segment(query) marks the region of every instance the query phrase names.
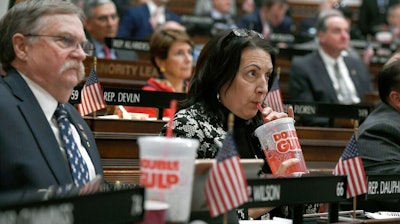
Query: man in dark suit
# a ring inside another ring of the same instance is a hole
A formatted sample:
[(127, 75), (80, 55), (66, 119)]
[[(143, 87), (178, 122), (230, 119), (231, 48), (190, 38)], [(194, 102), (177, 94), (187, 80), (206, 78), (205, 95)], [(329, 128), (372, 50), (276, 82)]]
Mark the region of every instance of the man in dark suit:
[[(359, 127), (357, 143), (358, 149), (367, 175), (371, 175), (376, 174), (380, 175), (385, 174), (399, 175), (400, 171), (400, 106), (400, 52), (396, 52), (388, 61), (378, 75), (377, 79), (380, 101), (379, 105), (373, 111)], [(357, 201), (357, 209), (363, 209), (369, 212), (386, 211), (400, 211), (400, 200), (396, 199), (390, 200), (370, 200), (364, 201), (365, 197), (363, 194)], [(345, 209), (351, 209), (352, 205), (347, 204), (347, 208), (341, 206)]]
[[(349, 34), (349, 24), (341, 14), (328, 14), (320, 19), (317, 26), (317, 36), (319, 43), (318, 50), (304, 56), (294, 58), (291, 67), (289, 86), (290, 90), (290, 99), (311, 102), (354, 104), (361, 102), (368, 91), (372, 91), (372, 84), (370, 75), (366, 66), (359, 58), (349, 56), (346, 50), (349, 46), (350, 35)], [(314, 118), (303, 118), (302, 123), (304, 125), (327, 126), (329, 118), (312, 117)]]
[(110, 0), (88, 0), (84, 2), (83, 9), (86, 17), (85, 28), (88, 39), (95, 45), (94, 56), (99, 58), (129, 60), (133, 61), (138, 60), (138, 56), (135, 51), (122, 49), (113, 49), (106, 45), (105, 38), (112, 38), (116, 37), (118, 31), (119, 23), (119, 18), (115, 4)]
[(172, 20), (180, 23), (181, 21), (180, 17), (176, 14), (165, 7), (170, 0), (148, 0), (147, 2), (131, 8), (126, 11), (122, 19), (118, 33), (118, 37), (130, 38), (138, 40), (148, 40), (156, 28), (166, 22)]
[(400, 81), (400, 52), (397, 52), (393, 58), (388, 61), (378, 75), (377, 79), (379, 94), (381, 102), (359, 127), (358, 145), (360, 154), (362, 158), (365, 170), (367, 174), (381, 174), (383, 173), (400, 174), (400, 141), (398, 136), (400, 135), (400, 93), (399, 89)]
[(294, 29), (294, 25), (293, 20), (286, 14), (289, 8), (289, 4), (287, 0), (263, 0), (261, 7), (250, 14), (248, 14), (237, 20), (238, 27), (243, 28), (254, 30), (258, 32), (263, 34), (267, 40), (272, 33), (288, 34), (292, 34)]
[[(100, 157), (92, 134), (88, 126), (72, 105), (68, 103), (73, 89), (84, 77), (84, 70), (83, 61), (90, 49), (90, 44), (86, 41), (83, 25), (84, 16), (81, 10), (71, 3), (63, 1), (44, 0), (42, 1), (25, 1), (17, 4), (11, 9), (7, 13), (0, 22), (0, 45), (1, 51), (0, 58), (3, 68), (7, 74), (0, 79), (0, 205), (10, 204), (43, 199), (82, 192), (90, 181), (97, 179), (98, 175), (103, 175)], [(59, 127), (54, 114), (58, 106), (66, 108), (67, 116), (71, 123), (68, 137), (73, 137), (75, 144), (74, 155), (80, 154), (79, 159), (85, 171), (80, 173), (88, 179), (77, 177), (69, 162), (70, 154), (65, 152), (71, 149), (61, 136), (66, 136), (63, 127)], [(81, 184), (75, 184), (76, 178), (80, 178)]]

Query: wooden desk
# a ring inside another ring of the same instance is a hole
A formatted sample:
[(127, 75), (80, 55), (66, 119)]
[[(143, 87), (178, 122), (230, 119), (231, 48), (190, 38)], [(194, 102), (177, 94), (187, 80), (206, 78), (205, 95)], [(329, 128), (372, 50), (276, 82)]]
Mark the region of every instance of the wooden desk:
[[(139, 183), (139, 150), (137, 140), (140, 136), (153, 135), (158, 135), (165, 122), (165, 121), (124, 120), (107, 119), (85, 118), (94, 134), (103, 164), (105, 178), (110, 182), (120, 181), (123, 183)], [(342, 153), (351, 136), (353, 133), (353, 129), (337, 128), (301, 127), (296, 127), (301, 146), (303, 151), (304, 157), (311, 172), (317, 171), (331, 172)]]

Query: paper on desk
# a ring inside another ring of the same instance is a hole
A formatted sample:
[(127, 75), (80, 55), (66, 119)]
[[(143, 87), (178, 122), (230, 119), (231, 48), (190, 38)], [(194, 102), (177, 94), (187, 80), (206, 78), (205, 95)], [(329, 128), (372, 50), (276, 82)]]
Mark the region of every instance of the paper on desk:
[(243, 220), (239, 221), (239, 224), (291, 224), (293, 223), (291, 219), (279, 218), (280, 217), (275, 217), (271, 220)]
[(375, 219), (385, 219), (396, 218), (400, 218), (400, 212), (387, 212), (382, 211), (373, 213), (369, 212), (366, 212), (365, 214), (368, 218)]

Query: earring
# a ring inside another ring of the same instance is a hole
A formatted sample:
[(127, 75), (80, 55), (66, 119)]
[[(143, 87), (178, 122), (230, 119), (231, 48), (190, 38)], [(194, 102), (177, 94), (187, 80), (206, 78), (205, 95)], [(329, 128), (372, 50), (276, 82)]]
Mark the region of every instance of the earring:
[(220, 102), (220, 96), (218, 92), (216, 96), (218, 101)]
[(164, 74), (166, 72), (165, 68), (160, 68), (160, 72)]

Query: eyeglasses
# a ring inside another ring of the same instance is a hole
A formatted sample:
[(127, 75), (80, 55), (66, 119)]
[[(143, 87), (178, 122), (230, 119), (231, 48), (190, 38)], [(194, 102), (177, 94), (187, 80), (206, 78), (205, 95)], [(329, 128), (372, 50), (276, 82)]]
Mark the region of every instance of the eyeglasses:
[(231, 34), (233, 33), (235, 36), (240, 37), (250, 37), (257, 36), (261, 39), (264, 39), (264, 36), (260, 33), (257, 32), (253, 30), (244, 29), (240, 29), (234, 28), (236, 29), (232, 29)]
[(68, 36), (47, 35), (32, 34), (26, 34), (23, 36), (34, 37), (43, 37), (56, 38), (57, 40), (58, 45), (62, 48), (67, 49), (74, 50), (80, 47), (77, 46), (80, 46), (87, 56), (92, 56), (94, 48), (94, 46), (91, 42), (87, 41), (85, 41), (79, 42), (76, 38)]
[(234, 37), (256, 37), (254, 36), (261, 38), (259, 39), (264, 39), (264, 36), (261, 34), (253, 30), (251, 30), (240, 28), (233, 28), (230, 33), (226, 36), (222, 42), (222, 48), (225, 48), (228, 44), (230, 40)]

